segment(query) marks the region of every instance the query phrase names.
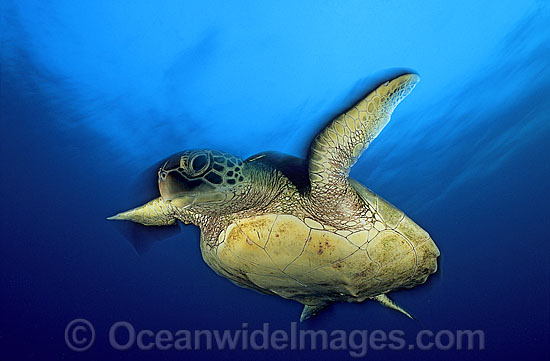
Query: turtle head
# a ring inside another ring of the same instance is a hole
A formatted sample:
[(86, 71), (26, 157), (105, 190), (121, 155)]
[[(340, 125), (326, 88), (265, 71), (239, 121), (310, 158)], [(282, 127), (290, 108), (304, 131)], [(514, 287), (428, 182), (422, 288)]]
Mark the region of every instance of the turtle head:
[(272, 197), (271, 193), (276, 191), (275, 187), (269, 186), (270, 172), (228, 153), (214, 150), (187, 150), (173, 155), (164, 161), (158, 171), (158, 185), (160, 197), (151, 201), (144, 205), (108, 218), (116, 220), (128, 220), (147, 225), (167, 225), (174, 224), (178, 218), (185, 223), (196, 223), (205, 216), (216, 216), (233, 213), (268, 202)]
[(188, 150), (176, 154), (168, 158), (158, 171), (158, 187), (163, 200), (180, 209), (187, 209), (195, 213), (207, 214), (216, 213), (223, 213), (246, 188), (247, 183), (242, 171), (243, 163), (241, 159), (228, 153), (214, 150)]

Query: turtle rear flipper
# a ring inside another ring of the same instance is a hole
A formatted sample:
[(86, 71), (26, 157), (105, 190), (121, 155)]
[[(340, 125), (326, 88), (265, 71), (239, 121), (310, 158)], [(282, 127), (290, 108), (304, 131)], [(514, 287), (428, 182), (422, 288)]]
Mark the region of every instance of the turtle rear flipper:
[[(308, 157), (308, 167), (311, 186), (311, 196), (315, 201), (331, 204), (332, 200), (345, 195), (347, 187), (347, 180), (350, 170), (362, 153), (377, 136), (388, 122), (394, 109), (413, 89), (419, 81), (419, 75), (409, 73), (397, 77), (380, 85), (346, 112), (333, 120), (316, 136), (311, 145)], [(326, 199), (328, 202), (321, 202)]]
[(385, 307), (395, 310), (403, 314), (409, 318), (414, 320), (414, 317), (408, 312), (400, 306), (397, 304), (385, 294), (381, 294), (372, 298), (377, 301), (382, 305)]
[(319, 312), (329, 306), (329, 303), (320, 303), (322, 304), (312, 305), (304, 305), (304, 307), (300, 317), (300, 322), (303, 322), (319, 313)]

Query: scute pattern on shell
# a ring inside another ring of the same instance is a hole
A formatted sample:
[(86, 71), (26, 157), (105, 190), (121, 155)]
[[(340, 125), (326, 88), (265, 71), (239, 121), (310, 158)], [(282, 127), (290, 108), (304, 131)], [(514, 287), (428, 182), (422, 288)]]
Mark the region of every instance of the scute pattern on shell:
[[(411, 243), (406, 236), (411, 222), (405, 215), (391, 228), (385, 225), (383, 231), (372, 227), (370, 231), (355, 231), (344, 237), (331, 230), (313, 228), (297, 217), (290, 215), (267, 214), (237, 220), (229, 225), (218, 237), (219, 243), (217, 247), (203, 248), (203, 256), (208, 264), (240, 285), (266, 293), (272, 293), (307, 304), (316, 303), (321, 295), (326, 301), (348, 301), (359, 302), (397, 287), (411, 287), (423, 281), (437, 268), (434, 249), (429, 243), (433, 243), (427, 234), (424, 239), (415, 244)], [(418, 269), (418, 259), (427, 260), (427, 268)]]

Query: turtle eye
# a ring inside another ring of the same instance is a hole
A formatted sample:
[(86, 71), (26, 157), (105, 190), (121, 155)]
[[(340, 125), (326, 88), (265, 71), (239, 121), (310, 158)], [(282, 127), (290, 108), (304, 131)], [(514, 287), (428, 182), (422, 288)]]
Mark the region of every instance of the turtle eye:
[(202, 175), (209, 169), (210, 161), (209, 157), (205, 154), (199, 154), (190, 159), (189, 165), (187, 169), (189, 175), (197, 177)]

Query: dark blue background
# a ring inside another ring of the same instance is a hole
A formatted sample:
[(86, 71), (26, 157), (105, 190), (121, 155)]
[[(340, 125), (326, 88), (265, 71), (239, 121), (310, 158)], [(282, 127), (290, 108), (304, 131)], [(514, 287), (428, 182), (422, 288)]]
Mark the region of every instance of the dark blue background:
[[(423, 286), (394, 293), (394, 298), (417, 317), (417, 322), (372, 303), (335, 305), (299, 328), (334, 330), (404, 330), (412, 341), (419, 330), (484, 330), (486, 338), (485, 351), (368, 351), (368, 359), (413, 359), (432, 360), (507, 359), (538, 360), (548, 357), (550, 317), (549, 225), (550, 131), (549, 7), (543, 1), (502, 1), (443, 3), (434, 0), (417, 4), (395, 0), (387, 2), (262, 2), (165, 3), (93, 1), (6, 1), (2, 6), (1, 130), (2, 199), (0, 269), (0, 359), (304, 359), (327, 360), (348, 357), (348, 352), (310, 351), (139, 351), (114, 351), (108, 343), (108, 328), (122, 319), (141, 329), (239, 329), (245, 321), (252, 330), (269, 321), (271, 329), (286, 329), (300, 317), (300, 304), (236, 287), (210, 270), (200, 257), (197, 228), (185, 227), (182, 234), (159, 243), (141, 257), (105, 217), (139, 204), (151, 194), (131, 194), (144, 171), (163, 157), (185, 148), (208, 147), (222, 149), (245, 157), (268, 148), (304, 156), (310, 139), (329, 118), (345, 108), (372, 83), (372, 75), (391, 67), (409, 67), (419, 72), (423, 80), (395, 112), (393, 119), (353, 169), (351, 175), (403, 210), (432, 234), (442, 253), (440, 271)], [(68, 321), (82, 316), (96, 327), (97, 339), (91, 350), (75, 354), (65, 344), (63, 333)]]

